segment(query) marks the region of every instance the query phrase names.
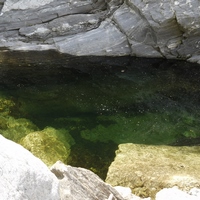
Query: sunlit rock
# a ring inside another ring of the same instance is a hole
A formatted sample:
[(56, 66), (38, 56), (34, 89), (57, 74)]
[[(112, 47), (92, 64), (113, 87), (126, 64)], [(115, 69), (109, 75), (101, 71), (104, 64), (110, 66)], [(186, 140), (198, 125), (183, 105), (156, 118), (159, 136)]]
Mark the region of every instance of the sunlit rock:
[(92, 199), (104, 200), (102, 199), (109, 200), (124, 200), (124, 198), (113, 188), (109, 185), (105, 183), (95, 174), (89, 170), (82, 168), (72, 167), (68, 165), (64, 165), (62, 162), (58, 161), (51, 167), (51, 171), (56, 175), (59, 180), (60, 184), (60, 189), (61, 199), (65, 200), (70, 199), (82, 200), (83, 199), (94, 200)]
[(60, 161), (66, 162), (68, 157), (70, 153), (70, 147), (74, 142), (70, 135), (69, 134), (66, 130), (57, 130), (53, 128), (49, 127), (48, 127), (43, 130), (30, 133), (28, 135), (21, 139), (20, 144), (23, 146), (43, 161), (46, 165), (50, 166), (54, 164), (57, 160), (62, 160)]
[(115, 159), (109, 168), (108, 174), (107, 175), (106, 182), (114, 186), (119, 185), (125, 186), (131, 188), (133, 193), (139, 196), (146, 197), (150, 196), (154, 197), (157, 192), (164, 188), (169, 188), (177, 185), (180, 189), (188, 191), (194, 187), (199, 187), (200, 177), (199, 173), (200, 167), (200, 161), (199, 154), (200, 148), (199, 146), (189, 147), (181, 147), (159, 146), (150, 146), (135, 144), (128, 143), (119, 145), (119, 149), (116, 151), (116, 155)]
[(44, 163), (40, 160), (34, 156), (28, 151), (21, 146), (11, 141), (6, 139), (0, 135), (0, 180), (1, 178), (0, 185), (0, 192), (2, 200), (23, 200), (27, 199), (36, 200), (60, 200), (59, 193), (59, 183), (56, 177), (52, 174)]
[[(124, 55), (128, 55), (130, 54), (130, 50), (126, 36), (118, 29), (113, 24), (108, 21), (106, 21), (101, 23), (101, 24), (98, 28), (85, 33), (75, 34), (77, 35), (61, 38), (56, 38), (55, 37), (54, 42), (60, 52), (65, 53), (81, 56), (84, 55), (89, 55), (110, 56), (118, 55), (120, 56)], [(98, 40), (98, 45), (97, 43)]]
[(180, 190), (176, 187), (172, 187), (174, 188), (167, 188), (163, 189), (156, 194), (156, 196), (155, 200), (170, 200), (168, 199), (173, 200), (199, 200), (200, 196), (199, 196), (195, 194), (191, 194), (191, 192), (188, 193)]

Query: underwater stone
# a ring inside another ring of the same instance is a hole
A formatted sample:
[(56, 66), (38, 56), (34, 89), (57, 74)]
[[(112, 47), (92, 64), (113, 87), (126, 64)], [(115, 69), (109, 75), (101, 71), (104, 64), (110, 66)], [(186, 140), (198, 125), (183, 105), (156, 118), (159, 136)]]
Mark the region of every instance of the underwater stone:
[(2, 130), (1, 134), (8, 139), (10, 139), (16, 142), (19, 142), (21, 138), (26, 136), (26, 135), (30, 133), (38, 130), (38, 127), (35, 125), (29, 120), (24, 118), (20, 118), (16, 119), (10, 116), (8, 116), (4, 118), (4, 119), (6, 123), (6, 127)]
[(73, 144), (73, 140), (70, 136), (67, 131), (63, 130), (57, 130), (53, 128), (49, 127), (48, 127), (43, 130), (30, 133), (28, 135), (21, 139), (20, 144), (23, 146), (44, 162), (47, 166), (51, 166), (52, 165), (58, 160), (63, 161), (61, 162), (66, 162), (68, 157), (70, 153), (70, 145)]
[(10, 100), (11, 99), (7, 99), (4, 97), (0, 97), (0, 115), (3, 116), (7, 116), (10, 112), (10, 111), (15, 105), (14, 101)]
[(163, 188), (169, 188), (174, 186), (178, 186), (182, 190), (188, 191), (192, 188), (199, 187), (200, 177), (199, 173), (200, 169), (200, 160), (199, 156), (200, 146), (188, 147), (181, 147), (159, 146), (150, 146), (135, 144), (128, 143), (126, 144), (120, 144), (119, 148), (116, 152), (116, 156), (115, 159), (109, 168), (106, 180), (106, 182), (113, 186), (120, 185), (131, 188), (133, 193), (139, 196), (144, 197), (155, 197), (155, 194)]
[(99, 121), (107, 121), (111, 120), (113, 122), (106, 126), (99, 124), (94, 128), (81, 131), (81, 135), (83, 138), (93, 142), (98, 141), (105, 142), (112, 141), (117, 144), (125, 143), (129, 143), (152, 144), (158, 144), (156, 145), (164, 144), (168, 144), (175, 143), (176, 139), (177, 132), (176, 123), (162, 119), (167, 119), (167, 114), (163, 113), (158, 115), (155, 113), (144, 113), (146, 114), (136, 116), (126, 117), (128, 118), (118, 115), (112, 116), (106, 117), (108, 116), (102, 116), (98, 117)]
[(36, 200), (60, 200), (59, 193), (59, 183), (57, 179), (50, 171), (46, 165), (40, 160), (34, 156), (28, 151), (18, 144), (6, 139), (0, 135), (0, 180), (1, 178), (0, 185), (0, 192), (2, 200), (23, 200), (27, 199)]

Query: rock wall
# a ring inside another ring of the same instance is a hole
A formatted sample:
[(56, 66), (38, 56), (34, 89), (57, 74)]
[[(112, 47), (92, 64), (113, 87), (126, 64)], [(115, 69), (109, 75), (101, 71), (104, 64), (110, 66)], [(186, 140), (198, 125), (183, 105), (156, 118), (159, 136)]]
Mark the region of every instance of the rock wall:
[(199, 33), (200, 25), (200, 2), (197, 0), (190, 1), (186, 0), (163, 0), (159, 1), (153, 0), (118, 0), (79, 0), (75, 1), (71, 0), (46, 0), (42, 1), (34, 0), (30, 1), (20, 0), (0, 0), (0, 7), (1, 11), (0, 18), (0, 47), (18, 50), (39, 50), (54, 49), (64, 53), (75, 55), (121, 56), (126, 55), (149, 57), (160, 57), (182, 59), (194, 62), (200, 62), (199, 50), (200, 46)]

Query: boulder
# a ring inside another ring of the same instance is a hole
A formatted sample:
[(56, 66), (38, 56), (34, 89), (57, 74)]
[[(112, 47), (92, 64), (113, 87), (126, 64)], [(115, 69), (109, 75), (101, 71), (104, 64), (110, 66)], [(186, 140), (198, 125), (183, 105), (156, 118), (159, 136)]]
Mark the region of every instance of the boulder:
[[(168, 199), (173, 200), (198, 200), (200, 199), (200, 195), (199, 195), (200, 190), (195, 188), (194, 188), (188, 193), (180, 190), (176, 187), (172, 187), (174, 188), (165, 188), (160, 191), (156, 194), (156, 199), (154, 200), (170, 200)], [(195, 190), (197, 193), (192, 192)]]
[(48, 166), (50, 166), (54, 164), (57, 160), (62, 160), (60, 161), (66, 162), (68, 157), (70, 153), (70, 148), (72, 144), (74, 144), (73, 138), (70, 135), (67, 130), (62, 129), (58, 130), (55, 129), (51, 127), (47, 127), (41, 131), (38, 131), (32, 132), (28, 134), (20, 140), (20, 144), (27, 149), (34, 155), (39, 158)]
[(58, 161), (51, 167), (51, 171), (56, 175), (59, 180), (60, 184), (60, 189), (61, 199), (64, 200), (69, 200), (73, 199), (78, 200), (97, 200), (95, 199), (101, 200), (99, 199), (106, 200), (124, 200), (124, 198), (113, 188), (109, 185), (105, 183), (95, 174), (89, 170), (82, 168), (73, 167), (68, 165), (64, 165), (62, 162)]
[(0, 47), (18, 50), (42, 50), (53, 49), (63, 53), (74, 55), (78, 55), (117, 56), (128, 55), (144, 57), (159, 57), (188, 60), (188, 61), (200, 63), (199, 48), (199, 37), (200, 2), (196, 0), (191, 1), (185, 0), (176, 1), (176, 0), (147, 1), (137, 0), (118, 1), (114, 0), (98, 0), (94, 1), (88, 0), (83, 1), (81, 0), (74, 1), (68, 0), (49, 0), (41, 1), (35, 0), (29, 1), (21, 0), (17, 1), (13, 0), (2, 0), (0, 3)]
[(29, 200), (27, 199), (36, 200), (60, 200), (59, 193), (59, 182), (55, 176), (55, 175), (51, 173), (47, 166), (40, 160), (34, 156), (27, 150), (21, 146), (11, 141), (6, 139), (0, 135), (0, 179), (1, 177), (0, 186), (0, 192), (2, 200)]
[(132, 193), (130, 188), (126, 187), (118, 186), (116, 186), (114, 187), (125, 200), (143, 200), (141, 199), (146, 200), (151, 200), (150, 196), (149, 198), (144, 198), (144, 199), (137, 196), (133, 194)]
[(182, 190), (188, 191), (194, 187), (200, 188), (200, 177), (199, 173), (200, 167), (200, 160), (199, 156), (200, 146), (186, 147), (157, 146), (133, 144), (128, 143), (126, 144), (120, 144), (119, 148), (116, 152), (116, 156), (115, 159), (109, 168), (107, 175), (106, 182), (114, 186), (120, 185), (126, 187), (130, 187), (133, 193), (139, 196), (144, 197), (155, 197), (155, 194), (163, 188), (170, 188), (174, 186), (178, 186)]

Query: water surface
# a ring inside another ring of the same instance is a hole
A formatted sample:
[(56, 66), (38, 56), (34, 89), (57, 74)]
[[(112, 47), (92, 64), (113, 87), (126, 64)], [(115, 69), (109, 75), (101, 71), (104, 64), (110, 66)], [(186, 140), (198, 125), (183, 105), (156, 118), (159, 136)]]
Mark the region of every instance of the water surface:
[(199, 78), (200, 74), (199, 65), (181, 61), (124, 57), (115, 58), (111, 57), (74, 57), (50, 51), (45, 52), (0, 52), (0, 130), (2, 135), (21, 144), (49, 165), (59, 159), (68, 164), (88, 168), (99, 174), (104, 179), (109, 165), (113, 161), (118, 144), (125, 143), (150, 144), (159, 145), (200, 145), (200, 139), (200, 88)]

